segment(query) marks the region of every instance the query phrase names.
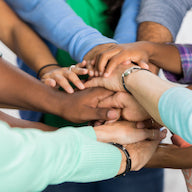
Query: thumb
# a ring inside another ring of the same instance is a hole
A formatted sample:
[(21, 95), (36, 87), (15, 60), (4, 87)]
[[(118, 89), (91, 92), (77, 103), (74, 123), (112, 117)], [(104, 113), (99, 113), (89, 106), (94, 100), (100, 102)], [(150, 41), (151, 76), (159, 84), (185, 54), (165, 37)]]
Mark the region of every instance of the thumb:
[(138, 61), (138, 65), (142, 68), (147, 69), (149, 69), (149, 66), (146, 61), (142, 60), (139, 60), (141, 61)]
[(93, 87), (103, 87), (103, 81), (101, 77), (95, 77), (97, 78), (92, 78), (92, 79), (87, 81), (84, 85), (86, 88)]
[(95, 120), (104, 120), (111, 121), (116, 120), (120, 118), (120, 110), (105, 108), (98, 108), (94, 109), (96, 110), (95, 116)]
[(184, 140), (179, 136), (174, 134), (171, 138), (171, 139), (173, 143), (174, 144), (180, 147), (187, 147), (192, 146)]

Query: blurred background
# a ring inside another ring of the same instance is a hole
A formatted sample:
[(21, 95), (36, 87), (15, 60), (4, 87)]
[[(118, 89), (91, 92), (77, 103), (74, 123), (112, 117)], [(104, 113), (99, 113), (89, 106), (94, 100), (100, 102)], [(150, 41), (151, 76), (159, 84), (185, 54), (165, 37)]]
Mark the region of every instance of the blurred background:
[[(184, 179), (182, 174), (180, 170), (166, 169), (165, 168), (164, 187), (164, 192), (168, 192), (172, 191), (177, 192), (187, 192)], [(192, 19), (192, 11), (189, 11), (184, 20), (176, 41), (178, 43), (192, 43), (192, 27), (191, 23)], [(7, 60), (14, 65), (16, 65), (16, 55), (10, 50), (0, 41), (0, 52), (4, 53), (3, 54), (3, 58)], [(5, 109), (1, 109), (2, 111), (7, 113), (15, 117), (19, 117), (18, 111), (16, 110)], [(171, 143), (170, 138), (170, 134), (171, 136), (170, 132), (167, 137), (163, 142), (166, 143)]]

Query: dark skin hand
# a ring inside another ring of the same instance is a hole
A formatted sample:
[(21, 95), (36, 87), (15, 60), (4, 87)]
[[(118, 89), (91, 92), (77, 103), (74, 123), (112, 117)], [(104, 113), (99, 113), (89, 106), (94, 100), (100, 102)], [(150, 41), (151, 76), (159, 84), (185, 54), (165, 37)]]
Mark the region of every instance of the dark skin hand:
[(57, 115), (63, 118), (77, 123), (82, 122), (101, 119), (104, 120), (110, 120), (117, 119), (120, 115), (113, 109), (106, 109), (96, 108), (99, 101), (104, 98), (110, 96), (113, 92), (103, 89), (99, 88), (89, 89), (72, 94), (68, 94), (54, 89), (49, 87), (17, 68), (0, 58), (0, 74), (1, 78), (0, 87), (1, 92), (0, 97), (0, 105), (6, 105), (16, 108), (43, 112), (50, 113)]

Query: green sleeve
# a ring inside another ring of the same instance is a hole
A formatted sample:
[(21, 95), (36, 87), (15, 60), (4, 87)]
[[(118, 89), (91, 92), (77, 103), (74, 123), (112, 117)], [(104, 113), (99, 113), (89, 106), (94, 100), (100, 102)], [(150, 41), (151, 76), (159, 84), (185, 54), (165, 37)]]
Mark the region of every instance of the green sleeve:
[(121, 152), (116, 148), (108, 144), (97, 142), (94, 131), (91, 127), (84, 127), (81, 134), (81, 129), (77, 130), (73, 128), (66, 128), (53, 132), (43, 132), (39, 130), (31, 129), (10, 128), (6, 123), (0, 122), (1, 130), (0, 139), (1, 143), (0, 148), (0, 152), (1, 156), (0, 161), (0, 190), (5, 191), (23, 192), (30, 191), (41, 191), (49, 184), (56, 184), (68, 181), (83, 182), (89, 182), (107, 179), (115, 176), (120, 168), (121, 158)]

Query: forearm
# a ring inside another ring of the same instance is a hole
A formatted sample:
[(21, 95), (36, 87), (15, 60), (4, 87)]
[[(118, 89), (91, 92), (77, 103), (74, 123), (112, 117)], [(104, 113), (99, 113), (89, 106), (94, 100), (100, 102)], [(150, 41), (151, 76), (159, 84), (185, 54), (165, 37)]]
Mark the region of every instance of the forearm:
[(56, 114), (61, 116), (66, 113), (64, 106), (66, 102), (67, 104), (68, 95), (55, 90), (45, 85), (39, 81), (34, 78), (23, 72), (19, 69), (6, 62), (2, 59), (0, 59), (0, 73), (1, 79), (0, 88), (1, 92), (0, 99), (0, 104), (3, 104), (19, 108), (31, 110), (44, 112)]
[[(91, 49), (100, 44), (115, 43), (116, 41), (103, 36), (98, 31), (93, 28), (86, 25), (80, 17), (75, 14), (75, 13), (65, 1), (61, 0), (53, 1), (41, 0), (37, 0), (28, 2), (21, 0), (14, 0), (16, 1), (9, 0), (5, 0), (23, 20), (27, 22), (44, 38), (50, 42), (58, 47), (67, 51), (76, 61), (81, 62), (83, 58)], [(71, 27), (65, 27), (69, 25)]]
[(192, 153), (191, 154), (192, 147), (182, 148), (177, 147), (174, 145), (169, 144), (165, 145), (166, 144), (160, 144), (156, 151), (148, 163), (147, 163), (146, 167), (155, 168), (166, 168), (181, 169), (185, 169), (192, 168), (192, 164), (190, 156)]
[[(149, 21), (141, 23), (140, 22), (138, 29), (137, 36), (137, 40), (140, 41), (149, 41), (159, 43), (172, 42), (172, 36), (169, 30), (165, 27), (164, 26), (154, 22), (147, 22)], [(159, 70), (159, 67), (153, 64), (152, 66), (151, 64), (151, 71), (152, 71), (156, 74), (158, 74)]]
[(156, 43), (146, 42), (146, 46), (145, 44), (144, 46), (147, 51), (149, 55), (149, 62), (154, 64), (160, 68), (176, 74), (182, 74), (182, 67), (180, 55), (179, 51), (176, 46), (169, 44), (164, 44)]
[(191, 115), (192, 111), (192, 107), (191, 100), (192, 92), (185, 88), (181, 87), (177, 87), (164, 80), (161, 80), (160, 78), (149, 72), (140, 70), (127, 77), (126, 81), (128, 88), (137, 100), (147, 111), (159, 124), (164, 125), (170, 130), (174, 133), (178, 135), (188, 142), (192, 144), (192, 135), (190, 127), (192, 120)]
[(140, 23), (138, 28), (137, 39), (139, 41), (149, 41), (153, 42), (160, 43), (172, 42), (173, 40), (172, 36), (170, 32), (167, 28), (160, 24), (154, 22), (146, 21), (147, 22)]
[(161, 96), (166, 90), (170, 89), (173, 85), (161, 79), (155, 75), (149, 72), (141, 70), (134, 72), (126, 78), (125, 77), (125, 82), (126, 86), (136, 99), (146, 110), (159, 124), (163, 125), (163, 123), (159, 114), (158, 107), (158, 103)]
[[(6, 4), (3, 0), (0, 3), (1, 12), (0, 21), (0, 39), (14, 52), (23, 60), (35, 71), (37, 72), (41, 67), (47, 64), (56, 63), (58, 63), (56, 61), (47, 47), (39, 37), (25, 24), (20, 20)], [(6, 22), (5, 18), (9, 18), (9, 22), (8, 23)]]
[[(94, 134), (90, 127), (87, 127), (87, 131), (90, 135), (90, 137), (86, 137), (79, 131), (69, 128), (61, 129), (54, 132), (48, 133), (37, 130), (29, 129), (31, 130), (23, 130), (18, 128), (10, 129), (6, 125), (1, 122), (1, 146), (0, 150), (3, 157), (0, 161), (1, 169), (4, 173), (1, 178), (1, 189), (5, 191), (41, 191), (49, 184), (56, 184), (68, 181), (79, 182), (87, 182), (107, 179), (115, 176), (119, 169), (121, 162), (121, 153), (117, 148), (111, 145), (97, 142)], [(14, 182), (14, 185), (7, 185), (8, 182)]]
[(39, 129), (43, 131), (53, 131), (57, 130), (57, 128), (46, 125), (42, 123), (38, 122), (29, 121), (16, 118), (9, 115), (0, 111), (0, 120), (5, 122), (9, 124), (10, 127), (14, 127), (27, 128), (32, 128)]
[[(150, 34), (154, 32), (157, 33), (156, 37), (160, 37), (161, 43), (162, 42), (170, 42), (171, 40), (175, 41), (176, 36), (178, 32), (183, 19), (187, 11), (191, 8), (192, 4), (190, 0), (182, 0), (184, 1), (177, 0), (173, 1), (163, 0), (159, 1), (149, 0), (142, 0), (142, 2), (140, 12), (138, 17), (137, 20), (140, 24), (147, 22), (152, 22), (148, 24), (151, 24), (156, 23), (160, 26), (156, 25), (157, 28), (150, 28), (153, 30), (147, 32)], [(159, 26), (160, 27), (161, 27), (164, 26), (164, 30), (162, 32), (161, 28), (159, 32)], [(163, 35), (160, 33), (165, 32)], [(162, 40), (161, 38), (162, 36), (163, 38)], [(168, 36), (165, 35), (167, 34)], [(169, 38), (172, 37), (171, 39)]]

